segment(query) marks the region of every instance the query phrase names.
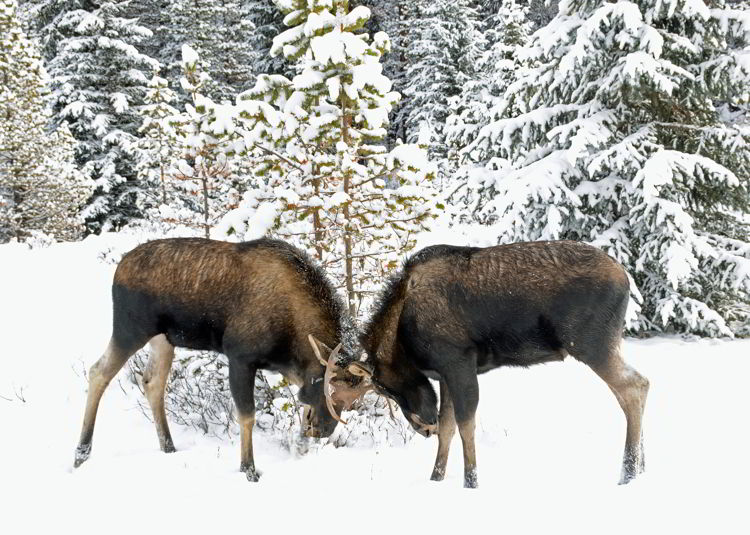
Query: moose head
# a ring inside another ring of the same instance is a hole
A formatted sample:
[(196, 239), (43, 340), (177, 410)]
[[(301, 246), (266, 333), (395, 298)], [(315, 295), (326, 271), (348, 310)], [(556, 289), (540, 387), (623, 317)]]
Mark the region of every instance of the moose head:
[[(362, 361), (353, 361), (342, 367), (336, 360), (341, 344), (332, 350), (310, 334), (309, 340), (319, 361), (325, 368), (323, 387), (327, 407), (333, 419), (346, 425), (347, 421), (341, 420), (340, 413), (350, 409), (356, 401), (372, 390), (396, 402), (401, 408), (408, 421), (417, 432), (426, 437), (437, 433), (437, 397), (426, 376), (415, 369), (396, 370), (394, 366), (375, 361), (375, 365)], [(326, 360), (323, 356), (324, 352), (329, 355)]]

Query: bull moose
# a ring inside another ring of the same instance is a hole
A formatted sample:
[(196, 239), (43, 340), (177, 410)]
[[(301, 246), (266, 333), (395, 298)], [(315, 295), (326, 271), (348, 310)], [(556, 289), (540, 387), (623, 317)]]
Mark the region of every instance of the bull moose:
[[(367, 355), (365, 361), (328, 360), (325, 388), (331, 410), (348, 405), (371, 388), (397, 402), (415, 430), (425, 436), (438, 433), (438, 451), (431, 479), (443, 480), (450, 444), (457, 424), (463, 445), (465, 487), (478, 487), (474, 432), (479, 393), (477, 375), (502, 366), (524, 366), (562, 360), (569, 355), (589, 366), (611, 389), (625, 414), (627, 426), (621, 483), (627, 483), (644, 469), (641, 422), (650, 382), (623, 361), (621, 344), (630, 285), (624, 268), (598, 248), (574, 241), (517, 243), (484, 248), (438, 245), (423, 249), (406, 261), (403, 269), (386, 284), (374, 312), (360, 338)], [(427, 378), (440, 380), (440, 410), (438, 415), (436, 394)]]
[(338, 344), (327, 357), (333, 361), (341, 350), (344, 359), (356, 344), (356, 333), (345, 308), (322, 271), (303, 252), (283, 242), (267, 239), (238, 243), (230, 243), (203, 239), (176, 238), (147, 242), (124, 255), (116, 270), (112, 288), (113, 310), (113, 328), (110, 342), (103, 355), (89, 370), (89, 388), (80, 440), (75, 455), (76, 468), (89, 457), (97, 409), (102, 395), (111, 380), (130, 357), (147, 343), (151, 345), (151, 354), (143, 376), (145, 393), (152, 411), (161, 449), (165, 452), (175, 451), (165, 414), (164, 391), (176, 347), (218, 351), (228, 357), (230, 390), (237, 410), (241, 440), (241, 469), (251, 481), (259, 480), (253, 459), (252, 430), (255, 421), (254, 380), (257, 368), (277, 371), (300, 387), (298, 397), (306, 406), (304, 413), (306, 432), (309, 436), (329, 436), (337, 424), (330, 413), (346, 409), (324, 398), (323, 383), (326, 361), (320, 353), (320, 347)]

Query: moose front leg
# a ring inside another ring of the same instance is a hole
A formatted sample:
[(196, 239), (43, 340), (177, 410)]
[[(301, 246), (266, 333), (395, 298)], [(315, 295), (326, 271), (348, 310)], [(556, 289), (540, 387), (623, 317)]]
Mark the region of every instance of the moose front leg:
[(464, 488), (478, 488), (478, 482), (475, 439), (475, 416), (479, 398), (479, 390), (477, 377), (475, 369), (461, 369), (448, 376), (447, 384), (453, 404), (455, 416), (462, 441), (464, 461)]
[(437, 456), (431, 478), (432, 481), (441, 481), (444, 479), (451, 442), (455, 434), (456, 426), (453, 404), (445, 380), (440, 379), (440, 411), (439, 416), (438, 439), (439, 442)]
[(476, 454), (475, 439), (475, 417), (471, 418), (458, 424), (459, 432), (462, 439), (464, 463), (464, 488), (478, 488), (478, 480)]
[(240, 438), (241, 456), (240, 471), (244, 473), (249, 481), (255, 482), (259, 480), (260, 474), (255, 468), (252, 443), (252, 432), (255, 420), (254, 386), (256, 369), (247, 363), (230, 357), (229, 362), (229, 377), (230, 389), (236, 406), (240, 431)]

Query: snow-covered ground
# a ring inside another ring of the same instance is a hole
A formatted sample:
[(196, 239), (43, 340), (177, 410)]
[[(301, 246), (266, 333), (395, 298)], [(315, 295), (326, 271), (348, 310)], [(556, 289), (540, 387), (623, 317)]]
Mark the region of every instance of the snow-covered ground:
[(178, 453), (161, 454), (153, 427), (137, 407), (140, 394), (123, 374), (108, 389), (101, 404), (91, 459), (76, 471), (71, 468), (87, 390), (84, 372), (99, 355), (109, 338), (110, 310), (109, 285), (115, 267), (96, 258), (111, 236), (30, 251), (19, 245), (0, 246), (0, 424), (0, 531), (6, 534), (56, 532), (202, 532), (229, 529), (251, 532), (414, 532), (597, 533), (748, 533), (750, 484), (750, 341), (686, 341), (675, 338), (625, 341), (627, 360), (652, 381), (645, 419), (646, 473), (628, 486), (617, 486), (625, 427), (624, 418), (610, 390), (585, 367), (572, 360), (525, 370), (501, 369), (482, 376), (478, 429), (479, 491), (462, 490), (461, 440), (456, 436), (444, 483), (428, 481), (438, 441), (417, 436), (406, 448), (336, 449), (327, 445), (300, 458), (287, 453), (258, 432), (255, 436), (256, 463), (263, 473), (260, 483), (250, 484), (238, 470), (239, 443), (209, 436), (171, 424)]

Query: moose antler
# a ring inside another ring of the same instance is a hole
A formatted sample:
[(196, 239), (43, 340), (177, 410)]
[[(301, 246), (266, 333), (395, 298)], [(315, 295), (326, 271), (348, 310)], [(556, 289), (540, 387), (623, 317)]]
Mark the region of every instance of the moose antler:
[(370, 379), (372, 372), (367, 368), (362, 366), (361, 363), (355, 361), (348, 366), (347, 370), (351, 375), (362, 378), (357, 385), (353, 386), (344, 381), (337, 381), (336, 392), (336, 399), (344, 404), (342, 410), (349, 410), (355, 401), (363, 396), (369, 391), (376, 389)]
[(336, 413), (331, 396), (335, 388), (331, 384), (331, 380), (337, 375), (335, 369), (338, 367), (335, 361), (335, 359), (343, 344), (339, 343), (331, 352), (326, 363), (326, 369), (324, 375), (324, 391), (327, 408), (334, 419), (347, 426), (347, 422), (340, 418), (338, 414)]
[[(308, 339), (319, 362), (325, 367), (327, 367), (327, 361), (322, 356), (320, 350), (319, 345), (326, 345), (321, 342), (316, 339), (312, 334), (308, 334)], [(326, 346), (326, 348), (330, 350), (331, 349)]]
[[(318, 360), (325, 368), (323, 389), (325, 395), (326, 405), (332, 417), (337, 421), (345, 425), (348, 423), (341, 419), (335, 410), (331, 396), (334, 389), (331, 385), (331, 381), (336, 375), (336, 369), (338, 366), (335, 360), (343, 344), (339, 343), (332, 351), (324, 344), (316, 339), (312, 334), (308, 334), (308, 339)], [(322, 346), (330, 351), (328, 360), (324, 359), (320, 350), (320, 346)]]
[[(318, 360), (325, 368), (323, 385), (327, 408), (334, 419), (343, 424), (348, 425), (335, 411), (332, 395), (336, 392), (336, 399), (343, 403), (343, 410), (348, 410), (356, 400), (375, 387), (370, 380), (372, 371), (360, 363), (354, 362), (347, 367), (347, 371), (352, 375), (362, 377), (362, 379), (357, 386), (351, 386), (341, 379), (335, 386), (331, 382), (337, 375), (337, 370), (342, 369), (335, 360), (342, 346), (341, 342), (332, 350), (316, 339), (313, 335), (308, 335), (308, 339)], [(330, 352), (328, 360), (324, 359), (320, 350), (321, 345)]]

